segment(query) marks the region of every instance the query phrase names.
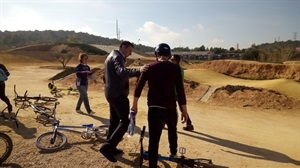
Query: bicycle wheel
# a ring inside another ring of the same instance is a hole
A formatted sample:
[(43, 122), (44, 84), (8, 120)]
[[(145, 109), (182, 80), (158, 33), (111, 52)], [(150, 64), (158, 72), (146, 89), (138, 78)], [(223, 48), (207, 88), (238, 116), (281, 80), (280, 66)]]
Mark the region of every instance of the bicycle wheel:
[(3, 133), (0, 133), (0, 165), (9, 157), (11, 153), (13, 148), (13, 144), (11, 138), (7, 135)]
[(108, 130), (109, 126), (107, 125), (103, 125), (93, 128), (96, 138), (98, 138), (105, 137), (105, 139), (108, 133)]
[(58, 100), (57, 98), (51, 97), (41, 97), (41, 99), (40, 100), (48, 102), (54, 102)]
[(51, 140), (54, 134), (54, 132), (47, 132), (42, 134), (37, 138), (36, 143), (36, 147), (43, 151), (52, 152), (57, 151), (61, 149), (66, 145), (67, 141), (67, 137), (63, 134), (59, 132), (56, 132), (56, 136), (54, 136), (54, 141), (55, 142), (51, 143)]

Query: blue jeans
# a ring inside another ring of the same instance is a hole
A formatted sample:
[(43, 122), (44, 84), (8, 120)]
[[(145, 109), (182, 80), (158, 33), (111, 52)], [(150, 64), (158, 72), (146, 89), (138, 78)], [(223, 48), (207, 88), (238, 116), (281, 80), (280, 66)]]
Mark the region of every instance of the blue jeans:
[(81, 86), (77, 86), (77, 90), (79, 91), (80, 95), (76, 106), (76, 110), (80, 110), (80, 109), (82, 102), (83, 102), (86, 109), (87, 113), (90, 113), (92, 111), (90, 107), (89, 102), (87, 91), (88, 90), (87, 88), (89, 87), (82, 85)]

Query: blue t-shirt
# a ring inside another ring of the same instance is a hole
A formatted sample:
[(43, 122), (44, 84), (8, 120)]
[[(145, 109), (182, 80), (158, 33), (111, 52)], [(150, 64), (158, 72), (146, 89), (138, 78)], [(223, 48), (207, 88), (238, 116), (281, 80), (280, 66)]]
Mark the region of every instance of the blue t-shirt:
[(92, 74), (90, 70), (90, 67), (88, 65), (84, 64), (78, 64), (76, 68), (76, 75), (77, 77), (76, 82), (76, 86), (87, 86), (88, 84), (88, 76), (90, 76)]

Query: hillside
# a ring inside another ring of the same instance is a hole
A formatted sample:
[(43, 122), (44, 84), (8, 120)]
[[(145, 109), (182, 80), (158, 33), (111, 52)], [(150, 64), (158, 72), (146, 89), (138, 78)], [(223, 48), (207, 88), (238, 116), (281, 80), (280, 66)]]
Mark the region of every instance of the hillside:
[(217, 60), (213, 61), (208, 61), (201, 64), (193, 64), (189, 66), (188, 65), (188, 69), (194, 69), (203, 68), (227, 75), (237, 78), (247, 79), (254, 80), (261, 80), (282, 79), (280, 78), (287, 79), (291, 79), (300, 82), (300, 62), (296, 62), (292, 64), (280, 64), (268, 63), (264, 63), (253, 61), (244, 61), (224, 60)]
[[(182, 62), (185, 69), (185, 88), (188, 100), (205, 103), (214, 103), (226, 106), (234, 105), (244, 107), (274, 108), (278, 109), (285, 108), (299, 108), (300, 100), (300, 64), (296, 62), (283, 64), (261, 63), (253, 61), (216, 60), (214, 61), (209, 61), (199, 64), (189, 64)], [(43, 63), (49, 64), (40, 68), (61, 68), (59, 62), (50, 53), (65, 50), (79, 53), (83, 51), (76, 47), (71, 47), (64, 45), (47, 46), (41, 45), (35, 46), (19, 48), (5, 53), (0, 53), (1, 63), (10, 64), (26, 65), (29, 61), (33, 65), (37, 65)], [(148, 63), (154, 60), (154, 58), (146, 57), (135, 53), (127, 59), (126, 65), (130, 67), (138, 67)], [(93, 66), (98, 68), (94, 71), (100, 80), (103, 75), (103, 64), (105, 56), (90, 55), (89, 63)], [(72, 74), (54, 82), (60, 86), (71, 86), (76, 76)], [(116, 48), (115, 46), (95, 45), (98, 48), (107, 52)], [(77, 58), (75, 55), (70, 62), (70, 66), (75, 66), (78, 62)], [(135, 85), (136, 79), (131, 79), (132, 91)], [(229, 92), (228, 88), (233, 88), (237, 86), (234, 93)], [(101, 82), (96, 85), (103, 87), (103, 83)]]

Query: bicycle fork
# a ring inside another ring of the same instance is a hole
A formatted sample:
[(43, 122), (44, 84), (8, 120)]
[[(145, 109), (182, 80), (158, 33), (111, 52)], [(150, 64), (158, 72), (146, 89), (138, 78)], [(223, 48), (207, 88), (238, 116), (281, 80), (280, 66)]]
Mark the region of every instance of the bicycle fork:
[(54, 143), (56, 139), (57, 131), (57, 127), (56, 125), (53, 131), (53, 134), (50, 140), (50, 144), (54, 144)]

